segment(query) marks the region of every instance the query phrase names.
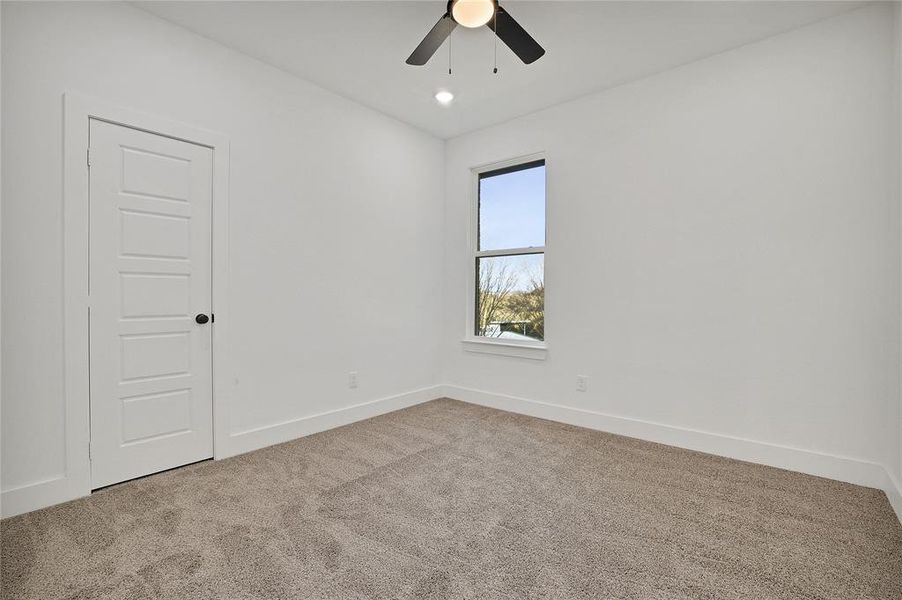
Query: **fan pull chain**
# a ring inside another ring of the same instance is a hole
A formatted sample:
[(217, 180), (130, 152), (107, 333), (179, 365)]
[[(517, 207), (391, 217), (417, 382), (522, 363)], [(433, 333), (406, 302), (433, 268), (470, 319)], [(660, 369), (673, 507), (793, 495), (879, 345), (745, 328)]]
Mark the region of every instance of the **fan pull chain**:
[(498, 30), (498, 25), (497, 16), (499, 8), (497, 8), (493, 17), (494, 23), (494, 59), (493, 57), (494, 62), (493, 73), (496, 74), (498, 73), (497, 60), (497, 52)]

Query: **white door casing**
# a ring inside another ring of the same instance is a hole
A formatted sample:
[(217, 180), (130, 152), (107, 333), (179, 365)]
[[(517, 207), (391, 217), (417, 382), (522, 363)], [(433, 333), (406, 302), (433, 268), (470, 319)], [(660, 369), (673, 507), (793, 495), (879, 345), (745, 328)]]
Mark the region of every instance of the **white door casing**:
[(197, 324), (195, 314), (211, 315), (211, 226), (213, 154), (211, 148), (93, 119), (90, 123), (89, 226), (89, 311), (91, 442), (91, 485), (93, 489), (213, 456), (212, 354), (211, 349), (212, 323)]

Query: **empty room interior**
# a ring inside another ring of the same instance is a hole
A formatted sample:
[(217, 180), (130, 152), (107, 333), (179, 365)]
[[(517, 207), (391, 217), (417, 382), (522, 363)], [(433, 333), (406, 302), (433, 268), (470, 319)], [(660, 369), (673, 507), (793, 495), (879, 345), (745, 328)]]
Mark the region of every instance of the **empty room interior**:
[(0, 592), (2, 600), (284, 599), (709, 599), (902, 600), (902, 3), (851, 1), (588, 1), (474, 0), (3, 2), (0, 11)]

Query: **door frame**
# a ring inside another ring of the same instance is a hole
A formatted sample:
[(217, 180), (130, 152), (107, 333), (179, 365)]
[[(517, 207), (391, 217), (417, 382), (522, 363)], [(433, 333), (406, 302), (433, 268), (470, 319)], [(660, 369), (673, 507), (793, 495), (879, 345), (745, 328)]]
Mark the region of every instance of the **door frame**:
[(230, 456), (227, 448), (229, 425), (228, 414), (231, 374), (228, 347), (229, 312), (228, 297), (229, 281), (229, 165), (230, 139), (225, 135), (113, 104), (103, 100), (70, 91), (63, 94), (63, 269), (64, 331), (65, 475), (68, 499), (89, 495), (91, 491), (88, 282), (89, 254), (88, 212), (90, 199), (88, 162), (89, 120), (94, 119), (211, 148), (213, 153), (211, 236), (212, 242), (212, 312), (217, 317), (211, 334), (213, 427), (213, 448), (214, 460)]

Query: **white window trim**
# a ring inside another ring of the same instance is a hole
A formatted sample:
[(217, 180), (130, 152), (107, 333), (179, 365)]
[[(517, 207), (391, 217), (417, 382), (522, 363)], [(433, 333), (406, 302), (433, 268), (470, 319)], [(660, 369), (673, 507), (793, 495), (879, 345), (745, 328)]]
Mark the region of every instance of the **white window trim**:
[[(469, 216), (467, 258), (468, 263), (466, 321), (466, 328), (462, 342), (463, 349), (469, 352), (538, 360), (545, 360), (548, 348), (547, 329), (545, 341), (526, 342), (488, 338), (475, 335), (476, 269), (476, 258), (496, 256), (520, 255), (541, 253), (547, 258), (546, 246), (511, 249), (482, 251), (478, 251), (478, 191), (480, 174), (538, 160), (547, 160), (544, 151), (480, 165), (471, 168), (469, 200)], [(547, 246), (547, 192), (546, 194), (546, 244)], [(546, 323), (547, 321), (547, 297), (546, 299)]]

